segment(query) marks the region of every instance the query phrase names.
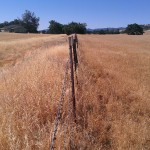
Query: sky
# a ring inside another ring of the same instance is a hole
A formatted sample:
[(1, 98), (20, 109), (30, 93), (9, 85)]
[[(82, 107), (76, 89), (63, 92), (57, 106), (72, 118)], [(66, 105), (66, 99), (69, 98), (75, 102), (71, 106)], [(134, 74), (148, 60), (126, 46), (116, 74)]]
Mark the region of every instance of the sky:
[(87, 28), (91, 28), (92, 29), (96, 28), (115, 27), (125, 27), (129, 24), (135, 23), (142, 24), (150, 24), (150, 0), (0, 0), (0, 23), (4, 22), (5, 21), (11, 21), (17, 18), (21, 18), (22, 14), (27, 10), (34, 12), (37, 17), (40, 17), (40, 22), (39, 30), (48, 28), (50, 20), (54, 20), (58, 22), (63, 24), (67, 24), (73, 21), (77, 22), (86, 23), (87, 23)]

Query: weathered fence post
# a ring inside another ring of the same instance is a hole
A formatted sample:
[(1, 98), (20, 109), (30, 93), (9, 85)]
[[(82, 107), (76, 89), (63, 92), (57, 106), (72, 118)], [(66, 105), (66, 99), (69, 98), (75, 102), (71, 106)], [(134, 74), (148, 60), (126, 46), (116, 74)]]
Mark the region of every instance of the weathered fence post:
[(74, 62), (75, 72), (77, 69), (78, 62), (77, 51), (78, 43), (78, 39), (76, 34), (73, 34), (73, 50)]
[(72, 105), (72, 113), (71, 111), (73, 118), (74, 122), (76, 122), (76, 108), (75, 93), (74, 79), (74, 75), (73, 60), (72, 52), (73, 46), (73, 37), (72, 36), (68, 38), (69, 40), (69, 48), (70, 62), (71, 77), (71, 91), (72, 95), (71, 96), (71, 100), (70, 98), (71, 102), (70, 102)]

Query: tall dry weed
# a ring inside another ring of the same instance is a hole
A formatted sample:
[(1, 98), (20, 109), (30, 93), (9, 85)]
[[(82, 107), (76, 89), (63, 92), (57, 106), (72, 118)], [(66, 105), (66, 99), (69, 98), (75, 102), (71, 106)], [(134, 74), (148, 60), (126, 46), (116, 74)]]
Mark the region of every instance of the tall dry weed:
[(64, 70), (66, 62), (68, 58), (67, 44), (53, 47), (44, 49), (34, 53), (30, 56), (31, 58), (6, 70), (7, 69), (1, 69), (0, 78), (0, 98), (1, 96), (0, 105), (0, 114), (1, 112), (0, 121), (0, 149), (5, 150), (12, 149), (16, 150), (25, 149), (49, 149), (50, 141), (50, 137), (52, 133), (54, 119), (55, 119), (58, 101), (61, 93), (61, 87), (64, 75)]
[(149, 99), (150, 97), (150, 68), (149, 70), (150, 62), (150, 50), (149, 52), (150, 45), (148, 41), (150, 37), (146, 36), (141, 37), (137, 36), (128, 36), (124, 35), (114, 36), (113, 35), (107, 36), (99, 36), (92, 35), (88, 36), (80, 36), (79, 57), (80, 55), (79, 79), (80, 87), (79, 85), (78, 102), (78, 112), (81, 119), (81, 124), (84, 123), (84, 132), (86, 132), (88, 138), (83, 142), (87, 144), (89, 149), (117, 149), (121, 150), (126, 149), (143, 149), (148, 150), (150, 146), (150, 141), (149, 143), (150, 135), (150, 115), (149, 117), (150, 111)]

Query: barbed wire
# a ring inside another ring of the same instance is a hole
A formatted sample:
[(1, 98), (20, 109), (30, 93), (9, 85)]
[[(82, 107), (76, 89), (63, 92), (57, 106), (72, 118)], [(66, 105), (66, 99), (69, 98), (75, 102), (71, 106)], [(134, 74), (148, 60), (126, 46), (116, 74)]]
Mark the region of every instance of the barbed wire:
[[(71, 137), (73, 137), (71, 129), (73, 126), (73, 122), (76, 123), (76, 108), (75, 95), (74, 78), (74, 74), (75, 72), (75, 76), (77, 84), (78, 84), (77, 72), (78, 57), (77, 59), (76, 44), (78, 43), (74, 43), (75, 41), (73, 37), (73, 36), (68, 38), (69, 40), (69, 48), (70, 60), (69, 58), (66, 64), (64, 79), (64, 82), (63, 82), (61, 95), (58, 106), (57, 114), (54, 125), (54, 129), (51, 141), (50, 150), (54, 150), (54, 147), (59, 124), (62, 117), (62, 109), (65, 95), (67, 86), (68, 84), (69, 94), (68, 109), (68, 113), (66, 119), (66, 120), (64, 123), (64, 150), (68, 149), (67, 148), (67, 130), (69, 130), (69, 146), (72, 146), (73, 138)], [(67, 80), (68, 75), (69, 65), (69, 61), (70, 63), (70, 76), (72, 76)], [(67, 81), (71, 80), (70, 81), (67, 85)], [(71, 122), (68, 120), (72, 120)], [(69, 124), (69, 129), (68, 127)], [(74, 63), (74, 67), (73, 65)], [(72, 119), (73, 117), (73, 121)]]
[(67, 150), (67, 140), (68, 136), (67, 138), (68, 125), (68, 119), (69, 119), (67, 115), (66, 120), (64, 124), (64, 148), (62, 149)]
[(63, 85), (62, 86), (62, 90), (61, 95), (58, 106), (57, 114), (54, 126), (54, 129), (52, 138), (50, 148), (50, 150), (54, 150), (54, 146), (56, 138), (56, 136), (58, 129), (59, 123), (61, 119), (62, 114), (62, 110), (64, 98), (66, 90), (67, 79), (69, 67), (69, 59), (66, 64), (65, 72)]
[[(71, 85), (69, 81), (67, 85), (68, 86), (67, 90), (68, 89), (67, 99), (68, 99), (67, 105), (68, 107), (66, 108), (69, 108), (65, 111), (67, 111), (67, 116), (65, 117), (64, 126), (64, 148), (62, 149), (67, 150), (67, 146), (68, 140), (67, 141), (68, 137), (69, 124), (70, 114), (70, 105), (69, 107), (70, 103), (71, 91), (70, 86), (71, 88)], [(69, 75), (67, 80), (70, 81), (70, 78)], [(69, 73), (70, 75), (70, 72)]]

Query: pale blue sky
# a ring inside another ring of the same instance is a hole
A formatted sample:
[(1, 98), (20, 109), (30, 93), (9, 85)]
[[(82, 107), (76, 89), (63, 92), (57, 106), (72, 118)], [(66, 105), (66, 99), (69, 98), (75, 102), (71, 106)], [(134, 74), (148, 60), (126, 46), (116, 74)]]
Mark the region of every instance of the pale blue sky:
[(129, 24), (133, 23), (146, 24), (150, 24), (150, 0), (0, 0), (0, 23), (1, 23), (5, 21), (11, 21), (18, 17), (21, 18), (21, 15), (26, 11), (24, 10), (29, 10), (33, 12), (35, 12), (36, 16), (40, 17), (40, 24), (39, 29), (44, 29), (48, 28), (50, 19), (51, 20), (55, 20), (63, 24), (66, 24), (72, 21), (80, 22), (83, 23), (87, 23), (89, 29), (90, 28), (116, 27), (125, 27)]

